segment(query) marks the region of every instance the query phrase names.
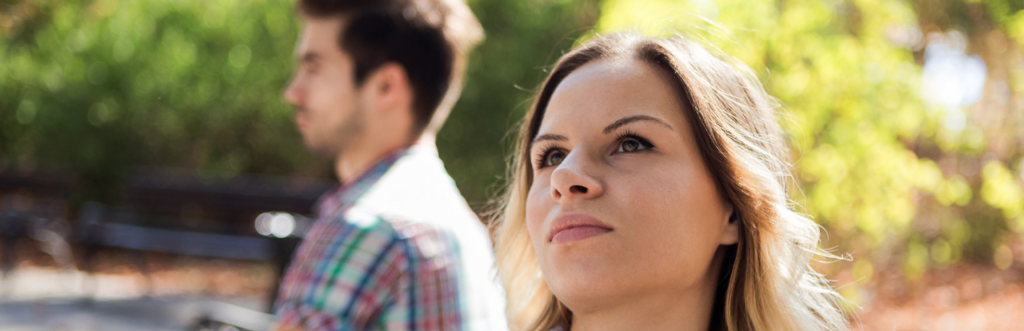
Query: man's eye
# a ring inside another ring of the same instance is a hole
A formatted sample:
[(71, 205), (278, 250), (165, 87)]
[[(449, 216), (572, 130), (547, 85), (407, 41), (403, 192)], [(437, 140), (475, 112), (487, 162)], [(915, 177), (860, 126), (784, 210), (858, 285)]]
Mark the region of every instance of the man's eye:
[(565, 156), (564, 152), (556, 150), (547, 153), (542, 161), (542, 167), (556, 166), (560, 164), (564, 160)]
[(625, 153), (634, 152), (645, 150), (651, 147), (648, 143), (632, 138), (628, 138), (621, 141), (617, 150), (617, 152), (621, 153)]
[(307, 73), (314, 73), (318, 71), (319, 69), (319, 65), (314, 63), (310, 63), (306, 62), (308, 63), (303, 63), (301, 66), (303, 71)]

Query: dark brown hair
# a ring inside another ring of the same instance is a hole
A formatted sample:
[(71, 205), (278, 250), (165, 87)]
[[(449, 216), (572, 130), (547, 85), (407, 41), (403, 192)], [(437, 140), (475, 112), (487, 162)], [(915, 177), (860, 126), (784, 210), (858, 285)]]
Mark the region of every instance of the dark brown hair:
[(299, 5), (300, 12), (309, 17), (318, 18), (341, 17), (345, 24), (339, 34), (338, 46), (354, 60), (354, 80), (357, 86), (365, 82), (369, 75), (386, 63), (397, 63), (404, 68), (413, 91), (413, 99), (414, 137), (426, 130), (436, 131), (443, 123), (460, 91), (467, 53), (483, 38), (483, 32), (475, 18), (463, 2), (451, 0), (300, 0)]

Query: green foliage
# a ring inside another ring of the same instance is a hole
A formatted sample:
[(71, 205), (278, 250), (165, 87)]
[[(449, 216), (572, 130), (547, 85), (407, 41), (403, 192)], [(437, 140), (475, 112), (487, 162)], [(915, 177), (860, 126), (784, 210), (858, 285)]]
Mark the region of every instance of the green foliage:
[[(181, 167), (222, 171), (314, 176), (332, 176), (324, 161), (309, 158), (302, 147), (288, 108), (279, 94), (293, 71), (292, 51), (299, 31), (292, 0), (242, 1), (161, 0), (140, 2), (116, 0), (53, 1), (12, 3), (0, 17), (0, 28), (7, 27), (0, 41), (0, 121), (4, 130), (0, 137), (0, 168), (63, 167), (83, 174), (78, 200), (114, 201), (120, 179), (137, 165)], [(598, 15), (598, 1), (470, 1), (488, 36), (472, 55), (463, 95), (438, 138), (439, 150), (456, 182), (473, 206), (481, 209), (496, 190), (505, 167), (506, 133), (521, 118), (532, 89), (545, 77), (545, 65), (552, 62), (595, 22)]]
[[(781, 99), (790, 112), (783, 124), (791, 135), (790, 140), (795, 148), (799, 178), (803, 180), (804, 204), (809, 212), (841, 238), (856, 238), (846, 234), (853, 231), (868, 233), (871, 246), (877, 246), (891, 231), (906, 228), (916, 210), (911, 198), (916, 191), (946, 184), (932, 162), (923, 162), (909, 152), (900, 139), (913, 140), (935, 125), (916, 97), (917, 78), (920, 74), (909, 51), (889, 45), (881, 35), (888, 24), (913, 24), (913, 12), (901, 5), (873, 4), (872, 17), (862, 16), (861, 22), (852, 22), (827, 3), (816, 1), (793, 1), (778, 7), (774, 1), (716, 1), (719, 22), (727, 26), (735, 26), (737, 40), (720, 45), (725, 53), (734, 54), (753, 68), (759, 68), (764, 83), (771, 94)], [(604, 19), (629, 11), (617, 10), (620, 2), (608, 1), (601, 28), (616, 29), (604, 24)], [(672, 23), (683, 29), (697, 30), (699, 37), (715, 30), (701, 28), (697, 22), (678, 21)], [(953, 179), (953, 193), (962, 193), (960, 184)], [(638, 22), (639, 18), (617, 18), (618, 22)], [(704, 37), (714, 42), (717, 34)], [(855, 24), (860, 31), (850, 31)], [(644, 12), (665, 12), (660, 9)]]
[(0, 148), (0, 166), (28, 168), (35, 166), (60, 167), (78, 171), (83, 181), (78, 199), (113, 201), (119, 180), (135, 165), (186, 167), (225, 171), (281, 174), (317, 172), (317, 168), (309, 165), (279, 92), (292, 71), (291, 50), (298, 31), (288, 1), (75, 1), (26, 2), (15, 5), (11, 19), (39, 22), (19, 24), (0, 40), (0, 110), (0, 122), (4, 128)]
[(563, 1), (476, 0), (468, 2), (487, 33), (486, 38), (472, 55), (462, 96), (438, 137), (438, 150), (448, 170), (471, 205), (479, 211), (485, 210), (486, 204), (500, 190), (506, 166), (506, 155), (510, 152), (512, 140), (507, 136), (525, 114), (534, 90), (546, 76), (546, 69), (581, 36), (588, 32), (598, 16), (598, 4), (597, 0)]
[[(1024, 194), (1020, 182), (1006, 166), (1022, 153), (1018, 147), (988, 146), (987, 141), (1016, 138), (1013, 131), (989, 131), (984, 116), (1001, 110), (984, 101), (970, 110), (973, 117), (962, 130), (949, 129), (940, 122), (947, 110), (931, 106), (921, 99), (921, 45), (900, 45), (893, 36), (896, 32), (918, 29), (923, 32), (961, 29), (969, 34), (987, 36), (985, 40), (971, 40), (970, 49), (984, 49), (987, 44), (1002, 41), (986, 22), (994, 21), (1020, 44), (1024, 39), (1024, 12), (1016, 1), (990, 2), (987, 7), (967, 1), (895, 1), (873, 0), (836, 1), (772, 0), (749, 1), (727, 0), (680, 2), (660, 0), (635, 1), (606, 0), (598, 26), (599, 31), (635, 30), (654, 35), (681, 33), (715, 46), (755, 69), (767, 90), (784, 104), (783, 125), (789, 133), (800, 190), (791, 193), (827, 231), (826, 244), (854, 254), (853, 273), (870, 278), (864, 271), (901, 265), (906, 278), (916, 279), (929, 267), (958, 262), (964, 255), (974, 256), (977, 262), (992, 261), (993, 242), (1002, 242), (1004, 234), (1013, 229), (1024, 234)], [(1001, 50), (983, 55), (993, 66), (1015, 53)], [(1008, 87), (1019, 94), (1024, 85), (1019, 79)], [(880, 264), (873, 268), (861, 261), (873, 261)], [(713, 19), (721, 25), (710, 24), (701, 17)], [(942, 11), (960, 8), (963, 14)], [(984, 162), (980, 177), (976, 168)]]
[[(799, 188), (791, 193), (828, 230), (827, 246), (856, 254), (854, 263), (840, 265), (861, 280), (882, 269), (899, 269), (912, 279), (927, 269), (964, 261), (1007, 261), (1007, 233), (1024, 234), (1024, 190), (1021, 186), (1023, 118), (1018, 114), (1024, 88), (1024, 66), (1018, 62), (1024, 42), (1024, 5), (1018, 0), (969, 1), (949, 0), (888, 1), (884, 0), (819, 1), (803, 0), (530, 0), (469, 0), (488, 36), (472, 55), (463, 95), (438, 138), (439, 151), (460, 189), (478, 211), (500, 186), (510, 141), (506, 135), (522, 118), (533, 92), (551, 64), (575, 42), (593, 33), (632, 29), (655, 35), (682, 32), (703, 40), (753, 67), (768, 90), (786, 106), (782, 122), (789, 133)], [(76, 199), (114, 201), (120, 179), (136, 165), (306, 176), (330, 176), (329, 166), (305, 153), (280, 92), (294, 69), (292, 51), (299, 29), (291, 0), (151, 0), (48, 0), (11, 2), (0, 9), (0, 168), (64, 167), (80, 173), (82, 180)], [(967, 34), (969, 54), (980, 54), (990, 68), (985, 100), (966, 110), (969, 120), (961, 130), (948, 129), (941, 121), (951, 110), (929, 105), (920, 99), (923, 47), (929, 33), (953, 30)], [(915, 30), (924, 35), (917, 44), (899, 42), (900, 33)], [(1012, 98), (1003, 103), (988, 101), (1001, 85)], [(702, 16), (722, 24), (709, 24)]]

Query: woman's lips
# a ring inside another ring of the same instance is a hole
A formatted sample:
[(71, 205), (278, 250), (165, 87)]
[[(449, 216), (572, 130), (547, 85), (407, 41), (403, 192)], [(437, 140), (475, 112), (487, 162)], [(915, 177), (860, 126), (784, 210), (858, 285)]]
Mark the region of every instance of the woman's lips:
[(597, 226), (579, 226), (562, 230), (554, 234), (551, 241), (553, 243), (560, 244), (564, 244), (585, 239), (612, 231), (611, 229)]
[(570, 243), (607, 233), (613, 231), (613, 228), (603, 223), (592, 217), (582, 214), (567, 214), (557, 217), (552, 224), (547, 241), (554, 243), (559, 244)]

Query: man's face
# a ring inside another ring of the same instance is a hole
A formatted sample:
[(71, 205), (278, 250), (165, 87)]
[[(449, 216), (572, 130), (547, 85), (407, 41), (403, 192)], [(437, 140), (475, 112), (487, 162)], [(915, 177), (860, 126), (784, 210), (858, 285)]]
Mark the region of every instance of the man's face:
[(304, 28), (296, 49), (296, 53), (299, 69), (284, 92), (285, 99), (295, 107), (295, 120), (307, 148), (314, 153), (334, 159), (341, 155), (356, 137), (361, 135), (364, 125), (363, 109), (354, 77), (354, 65), (350, 57), (339, 48), (338, 39), (343, 23), (341, 18), (328, 18), (324, 19), (306, 18)]

